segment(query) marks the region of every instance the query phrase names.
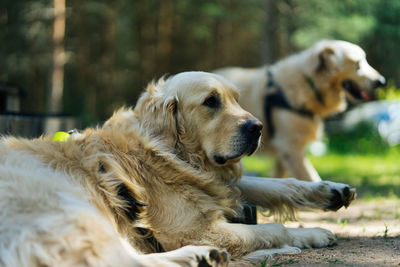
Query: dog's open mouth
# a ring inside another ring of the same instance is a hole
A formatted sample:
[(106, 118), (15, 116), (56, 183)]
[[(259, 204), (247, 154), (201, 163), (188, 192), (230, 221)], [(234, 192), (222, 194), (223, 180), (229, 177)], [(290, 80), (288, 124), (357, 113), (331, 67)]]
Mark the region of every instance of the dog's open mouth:
[(350, 95), (352, 97), (357, 100), (364, 101), (369, 101), (373, 99), (373, 95), (362, 88), (356, 83), (354, 81), (347, 79), (342, 82), (342, 86)]

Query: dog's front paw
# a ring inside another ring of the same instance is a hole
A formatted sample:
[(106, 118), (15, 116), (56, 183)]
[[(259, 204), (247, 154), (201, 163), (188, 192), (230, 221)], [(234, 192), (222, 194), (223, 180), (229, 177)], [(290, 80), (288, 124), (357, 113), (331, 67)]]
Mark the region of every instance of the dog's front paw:
[(138, 256), (140, 260), (141, 266), (165, 266), (176, 267), (180, 266), (191, 267), (226, 267), (229, 263), (230, 257), (227, 251), (225, 250), (209, 246), (197, 246), (189, 245), (178, 249), (167, 252), (161, 253), (156, 253)]
[(347, 208), (350, 204), (356, 197), (356, 191), (354, 188), (350, 188), (348, 185), (340, 183), (336, 183), (327, 181), (321, 182), (325, 184), (330, 187), (329, 188), (330, 195), (329, 200), (324, 209), (327, 210), (331, 210), (336, 211), (342, 207), (344, 207), (343, 206)]
[(227, 267), (230, 259), (229, 253), (226, 250), (208, 246), (186, 246), (175, 251), (179, 253), (179, 257), (181, 261), (185, 258), (188, 260), (183, 266), (200, 267)]
[(197, 258), (198, 263), (197, 267), (223, 267), (228, 266), (229, 260), (229, 255), (227, 251), (215, 248), (210, 248), (208, 252), (203, 255), (198, 255)]
[(325, 210), (329, 210), (336, 211), (343, 206), (347, 208), (350, 204), (356, 197), (356, 189), (352, 188), (345, 184), (332, 182), (328, 181), (323, 181), (314, 183), (313, 188), (313, 193), (310, 197), (313, 203), (317, 203), (318, 208)]
[(291, 235), (293, 240), (291, 245), (295, 247), (302, 248), (318, 248), (330, 246), (336, 244), (336, 238), (334, 234), (328, 230), (321, 228), (298, 228), (300, 229), (289, 228), (288, 230)]

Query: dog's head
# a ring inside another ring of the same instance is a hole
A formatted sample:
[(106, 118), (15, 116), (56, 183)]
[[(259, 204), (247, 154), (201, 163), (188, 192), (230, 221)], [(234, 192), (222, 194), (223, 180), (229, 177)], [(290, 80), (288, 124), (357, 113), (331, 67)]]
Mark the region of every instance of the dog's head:
[[(239, 161), (241, 157), (252, 154), (259, 146), (262, 126), (261, 122), (239, 106), (238, 101), (239, 94), (234, 85), (219, 75), (202, 72), (185, 72), (176, 75), (166, 80), (161, 80), (148, 86), (146, 91), (139, 100), (133, 112), (129, 114), (119, 114), (126, 117), (123, 121), (129, 121), (127, 117), (134, 116), (141, 127), (150, 133), (152, 138), (156, 138), (182, 153), (181, 149), (198, 154), (202, 154), (212, 163), (218, 165)], [(116, 123), (121, 120), (113, 118), (105, 124)]]
[(333, 40), (331, 41), (325, 40), (317, 43), (306, 52), (309, 56), (309, 73), (318, 80), (318, 77), (321, 77), (327, 81), (330, 87), (339, 88), (341, 89), (340, 93), (344, 93), (353, 102), (370, 101), (374, 96), (374, 89), (383, 86), (386, 82), (384, 77), (367, 63), (365, 52), (359, 46), (345, 41)]

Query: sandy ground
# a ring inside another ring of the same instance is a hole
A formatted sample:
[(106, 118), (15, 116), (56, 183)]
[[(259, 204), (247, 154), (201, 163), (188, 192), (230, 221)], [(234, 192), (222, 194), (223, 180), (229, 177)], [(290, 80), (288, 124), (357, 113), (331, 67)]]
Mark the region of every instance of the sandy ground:
[[(249, 266), (247, 267), (262, 266), (400, 266), (400, 200), (385, 200), (363, 201), (357, 200), (347, 209), (342, 209), (337, 212), (300, 212), (298, 215), (298, 221), (284, 223), (289, 227), (322, 227), (330, 230), (339, 238), (336, 246), (318, 249), (304, 249), (300, 254), (290, 255), (279, 255), (261, 262), (232, 262), (229, 266)], [(273, 222), (271, 218), (259, 216), (258, 223)]]

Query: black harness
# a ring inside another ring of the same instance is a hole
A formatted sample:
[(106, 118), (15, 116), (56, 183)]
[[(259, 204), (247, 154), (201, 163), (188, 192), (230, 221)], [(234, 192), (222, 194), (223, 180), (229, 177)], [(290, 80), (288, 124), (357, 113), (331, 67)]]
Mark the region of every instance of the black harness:
[[(313, 112), (304, 108), (296, 108), (290, 105), (286, 98), (282, 89), (274, 80), (271, 71), (267, 69), (267, 75), (268, 81), (266, 85), (266, 91), (264, 105), (265, 119), (266, 121), (269, 138), (273, 137), (275, 133), (275, 128), (273, 124), (272, 117), (272, 110), (275, 108), (280, 108), (288, 110), (298, 114), (299, 115), (311, 119), (315, 116)], [(306, 81), (311, 87), (319, 102), (324, 103), (322, 96), (319, 91), (315, 86), (313, 82), (309, 76), (305, 76)]]

